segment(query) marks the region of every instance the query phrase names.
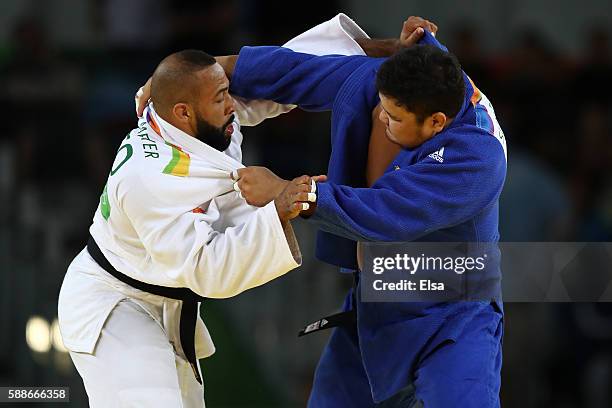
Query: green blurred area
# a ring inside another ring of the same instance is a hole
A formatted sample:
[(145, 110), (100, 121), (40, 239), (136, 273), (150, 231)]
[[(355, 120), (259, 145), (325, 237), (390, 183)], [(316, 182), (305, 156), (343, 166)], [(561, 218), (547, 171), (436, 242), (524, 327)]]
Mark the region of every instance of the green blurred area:
[(265, 381), (266, 375), (257, 364), (252, 351), (246, 350), (244, 345), (249, 343), (249, 338), (242, 342), (230, 328), (229, 321), (218, 300), (207, 300), (202, 305), (206, 318), (206, 324), (212, 336), (217, 351), (211, 357), (200, 360), (204, 381), (206, 406), (214, 408), (238, 407), (243, 408), (260, 408), (288, 407), (290, 403), (282, 400), (281, 392)]

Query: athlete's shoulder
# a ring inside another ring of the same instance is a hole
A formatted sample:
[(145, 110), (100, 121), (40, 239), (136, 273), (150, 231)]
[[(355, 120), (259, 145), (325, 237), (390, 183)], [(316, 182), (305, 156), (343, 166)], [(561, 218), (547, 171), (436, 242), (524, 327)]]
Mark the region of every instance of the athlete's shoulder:
[(459, 127), (452, 132), (456, 136), (452, 140), (457, 149), (464, 152), (474, 159), (486, 161), (496, 161), (501, 160), (505, 162), (505, 141), (498, 138), (483, 128), (471, 124), (467, 124)]
[(419, 153), (419, 162), (439, 165), (439, 171), (468, 178), (484, 178), (493, 180), (500, 180), (505, 177), (506, 165), (505, 150), (499, 141), (492, 135), (479, 127), (472, 125), (463, 124), (451, 128), (436, 136), (425, 144)]
[(164, 179), (164, 173), (171, 173), (180, 162), (181, 156), (174, 147), (165, 143), (163, 139), (149, 127), (143, 125), (132, 130), (124, 139), (118, 149), (109, 173), (108, 184), (109, 193), (117, 189), (117, 194), (122, 195), (128, 191), (141, 188), (144, 184), (151, 185), (160, 185)]

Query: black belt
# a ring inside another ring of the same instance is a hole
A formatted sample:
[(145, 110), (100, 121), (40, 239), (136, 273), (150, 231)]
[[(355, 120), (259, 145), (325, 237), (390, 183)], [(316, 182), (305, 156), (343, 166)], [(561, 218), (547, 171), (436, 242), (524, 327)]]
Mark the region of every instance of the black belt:
[(351, 297), (351, 310), (327, 316), (309, 324), (298, 332), (298, 337), (334, 327), (344, 327), (356, 324), (356, 291), (358, 290), (359, 272), (354, 272), (353, 291)]
[(108, 261), (91, 235), (90, 234), (87, 244), (87, 249), (92, 258), (107, 272), (115, 278), (136, 289), (153, 294), (182, 301), (182, 305), (180, 315), (180, 342), (184, 353), (194, 372), (197, 381), (202, 385), (202, 380), (199, 373), (197, 363), (195, 351), (195, 331), (198, 314), (198, 303), (206, 299), (186, 288), (173, 288), (154, 285), (142, 282), (132, 278), (116, 270)]

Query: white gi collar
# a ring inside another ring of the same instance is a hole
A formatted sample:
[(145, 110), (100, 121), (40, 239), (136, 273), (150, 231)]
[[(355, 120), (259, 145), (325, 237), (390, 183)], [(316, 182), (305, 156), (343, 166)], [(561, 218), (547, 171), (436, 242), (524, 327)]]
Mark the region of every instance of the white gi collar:
[[(205, 160), (216, 166), (220, 169), (230, 171), (244, 167), (241, 163), (225, 153), (213, 148), (195, 137), (189, 135), (183, 131), (177, 128), (160, 117), (154, 109), (151, 102), (145, 111), (144, 116), (146, 119), (150, 115), (157, 124), (161, 133), (161, 137), (168, 143), (172, 144), (181, 148), (190, 154)], [(239, 131), (234, 125), (234, 132)]]

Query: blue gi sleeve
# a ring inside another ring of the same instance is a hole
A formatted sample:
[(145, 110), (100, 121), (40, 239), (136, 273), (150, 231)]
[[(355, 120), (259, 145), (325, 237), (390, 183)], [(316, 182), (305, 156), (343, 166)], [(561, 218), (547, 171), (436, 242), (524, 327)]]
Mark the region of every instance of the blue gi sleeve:
[(318, 184), (317, 192), (318, 198), (316, 211), (310, 219), (323, 230), (352, 240), (373, 241), (411, 241), (434, 231), (454, 226), (471, 219), (499, 197), (505, 176), (506, 166), (501, 146), (492, 136), (482, 138), (490, 153), (463, 151), (453, 151), (453, 144), (446, 146), (443, 164), (427, 156), (414, 164), (387, 173), (370, 188), (356, 188), (327, 182)]
[(318, 56), (295, 52), (287, 48), (270, 46), (261, 47), (243, 47), (239, 54), (230, 83), (230, 93), (248, 99), (265, 99), (284, 104), (293, 104), (310, 111), (322, 111), (331, 109), (336, 95), (346, 80), (356, 69), (371, 59), (364, 56), (346, 56), (334, 55)]

